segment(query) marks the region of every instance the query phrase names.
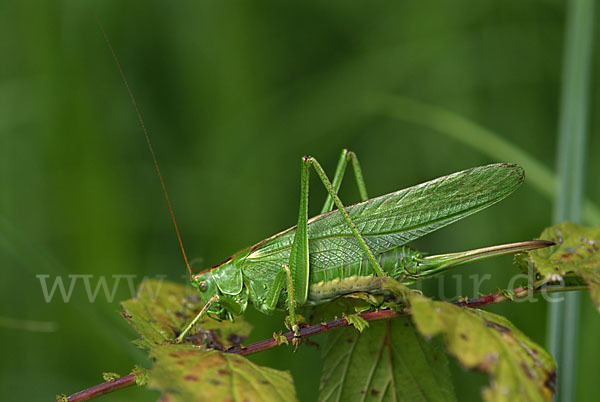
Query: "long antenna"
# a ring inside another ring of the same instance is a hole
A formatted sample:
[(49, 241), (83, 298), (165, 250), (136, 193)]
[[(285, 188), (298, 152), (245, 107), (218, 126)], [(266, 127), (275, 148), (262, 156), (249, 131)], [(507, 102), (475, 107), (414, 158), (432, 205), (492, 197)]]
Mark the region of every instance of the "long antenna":
[(180, 233), (173, 210), (157, 160), (143, 119), (135, 98), (122, 68), (112, 45), (97, 15), (94, 13), (96, 21), (101, 31), (108, 46), (128, 92), (142, 128), (148, 147), (152, 156), (153, 162), (161, 184), (168, 206), (172, 220), (186, 265), (191, 277), (193, 277), (193, 272), (190, 265), (185, 251)]

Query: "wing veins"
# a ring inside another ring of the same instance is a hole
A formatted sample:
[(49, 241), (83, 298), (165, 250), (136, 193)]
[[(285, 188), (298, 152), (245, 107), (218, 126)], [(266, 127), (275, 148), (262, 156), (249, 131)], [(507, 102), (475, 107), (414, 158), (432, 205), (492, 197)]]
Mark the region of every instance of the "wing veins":
[[(375, 248), (374, 252), (378, 254), (409, 242), (494, 204), (512, 193), (522, 181), (522, 171), (518, 166), (497, 164), (467, 170), (378, 197), (346, 207), (365, 239)], [(351, 243), (353, 236), (346, 224), (342, 221), (340, 212), (336, 210), (311, 218), (308, 225), (311, 254), (311, 264), (331, 259), (312, 258), (347, 247), (359, 247)], [(257, 267), (274, 263), (288, 255), (294, 234), (295, 226), (256, 244), (247, 258), (248, 262)], [(345, 253), (344, 259), (335, 258), (340, 263), (350, 263), (359, 260), (362, 253)], [(408, 197), (409, 204), (402, 205)], [(433, 195), (438, 198), (429, 199)], [(335, 244), (337, 240), (343, 242)], [(428, 210), (432, 206), (436, 208)]]

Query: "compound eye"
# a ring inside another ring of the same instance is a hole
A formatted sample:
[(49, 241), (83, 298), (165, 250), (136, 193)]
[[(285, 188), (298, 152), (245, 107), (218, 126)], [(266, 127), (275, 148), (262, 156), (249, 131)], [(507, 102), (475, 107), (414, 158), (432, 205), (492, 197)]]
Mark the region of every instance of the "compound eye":
[(208, 285), (206, 281), (203, 281), (199, 282), (199, 289), (203, 292), (204, 292), (208, 289)]

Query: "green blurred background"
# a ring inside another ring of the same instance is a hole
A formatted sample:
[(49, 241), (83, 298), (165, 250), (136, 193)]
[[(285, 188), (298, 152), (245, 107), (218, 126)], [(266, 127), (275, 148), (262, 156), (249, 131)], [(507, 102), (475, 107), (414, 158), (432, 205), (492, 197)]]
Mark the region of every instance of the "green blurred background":
[[(68, 286), (68, 275), (92, 275), (92, 286), (104, 275), (112, 288), (112, 275), (137, 275), (135, 282), (159, 275), (184, 283), (186, 272), (159, 183), (131, 103), (92, 13), (97, 13), (113, 43), (146, 120), (188, 252), (197, 269), (215, 264), (239, 249), (294, 224), (297, 218), (300, 156), (311, 153), (331, 173), (343, 146), (358, 153), (370, 195), (379, 195), (472, 166), (497, 161), (421, 124), (394, 119), (377, 100), (381, 94), (400, 95), (446, 109), (487, 127), (552, 169), (555, 165), (566, 4), (560, 1), (355, 2), (197, 1), (4, 1), (0, 5), (0, 259), (2, 278), (0, 282), (0, 400), (50, 400), (58, 393), (71, 393), (100, 382), (102, 371), (128, 372), (135, 364), (149, 365), (143, 354), (128, 342), (137, 336), (118, 315), (119, 302), (132, 296), (124, 279), (111, 303), (102, 292), (91, 304), (80, 280), (67, 304), (57, 294), (46, 304), (37, 275), (62, 276)], [(552, 201), (526, 182), (518, 192), (497, 206), (418, 241), (419, 249), (443, 252), (533, 238), (551, 223)], [(600, 391), (600, 318), (584, 294), (579, 342), (577, 400), (595, 400)], [(427, 285), (428, 294), (455, 298), (458, 279), (464, 295), (473, 296), (471, 274), (491, 273), (493, 279), (484, 283), (483, 292), (505, 286), (515, 272), (510, 256), (460, 269)], [(254, 361), (292, 371), (301, 400), (314, 400), (320, 373), (319, 350), (304, 346), (296, 355), (281, 349), (254, 356)], [(536, 342), (545, 344), (546, 303), (540, 302), (493, 306), (490, 310), (504, 314)], [(594, 112), (600, 86), (591, 87), (590, 133), (587, 146), (586, 195), (600, 201), (597, 182), (600, 114)], [(453, 362), (453, 372), (459, 401), (480, 400), (479, 391), (489, 380), (482, 374), (466, 372)], [(253, 340), (265, 338), (281, 327), (281, 316), (265, 317), (251, 310), (249, 317), (256, 327)], [(132, 388), (107, 396), (104, 400), (154, 400), (159, 393)], [(53, 333), (13, 328), (25, 323), (8, 319), (47, 321), (58, 327)], [(317, 213), (326, 193), (313, 181), (310, 211)], [(348, 204), (359, 199), (350, 179), (341, 193)], [(593, 76), (598, 77), (600, 65), (595, 62)]]

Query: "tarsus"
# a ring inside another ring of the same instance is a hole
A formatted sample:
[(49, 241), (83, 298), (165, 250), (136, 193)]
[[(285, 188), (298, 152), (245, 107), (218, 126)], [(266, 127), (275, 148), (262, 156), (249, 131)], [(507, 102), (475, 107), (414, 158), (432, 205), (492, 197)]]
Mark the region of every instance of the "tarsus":
[(157, 159), (150, 140), (145, 124), (138, 106), (132, 91), (112, 45), (97, 15), (95, 14), (96, 21), (101, 31), (108, 46), (128, 92), (142, 128), (148, 147), (152, 156), (153, 162), (161, 184), (168, 206), (172, 220), (186, 265), (191, 277), (193, 277), (193, 272), (190, 265), (185, 251), (180, 233), (173, 210), (166, 188), (158, 163)]

